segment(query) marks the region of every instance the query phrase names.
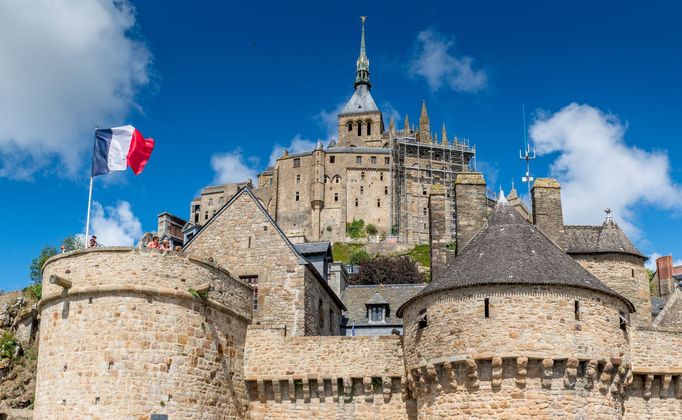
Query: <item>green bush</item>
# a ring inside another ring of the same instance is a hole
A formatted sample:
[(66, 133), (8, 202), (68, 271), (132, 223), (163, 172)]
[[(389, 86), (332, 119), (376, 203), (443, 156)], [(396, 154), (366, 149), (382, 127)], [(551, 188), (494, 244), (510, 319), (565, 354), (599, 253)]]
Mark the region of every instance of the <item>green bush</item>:
[(337, 242), (332, 245), (332, 250), (333, 260), (336, 262), (342, 262), (350, 265), (351, 255), (355, 252), (360, 249), (364, 249), (365, 245), (363, 244), (345, 243)]
[(28, 297), (36, 300), (40, 300), (42, 296), (42, 284), (40, 283), (35, 283), (31, 285), (30, 285), (23, 289), (24, 295)]
[(378, 232), (378, 231), (377, 227), (373, 224), (368, 224), (365, 228), (365, 230), (368, 235), (373, 236), (377, 234)]
[(365, 232), (364, 228), (365, 228), (364, 220), (360, 219), (358, 220), (354, 219), (351, 223), (346, 226), (347, 235), (352, 238), (360, 238), (365, 236)]
[(358, 265), (362, 264), (362, 263), (370, 260), (371, 258), (367, 251), (363, 248), (361, 248), (356, 250), (351, 253), (349, 263), (353, 265)]
[(0, 337), (0, 358), (10, 358), (14, 355), (15, 347), (17, 346), (17, 342), (14, 336), (9, 332), (4, 332)]
[(430, 267), (430, 248), (428, 244), (419, 244), (421, 245), (416, 245), (413, 249), (409, 251), (407, 255), (408, 255), (415, 261), (424, 267)]

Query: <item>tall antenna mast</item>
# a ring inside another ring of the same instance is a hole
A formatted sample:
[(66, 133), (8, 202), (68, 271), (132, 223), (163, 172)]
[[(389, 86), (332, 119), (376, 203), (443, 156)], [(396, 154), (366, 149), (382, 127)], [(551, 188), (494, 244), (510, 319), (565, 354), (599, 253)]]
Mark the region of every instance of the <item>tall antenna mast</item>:
[(530, 207), (532, 208), (531, 191), (531, 185), (534, 179), (530, 174), (530, 161), (536, 159), (536, 155), (534, 147), (531, 154), (531, 149), (527, 139), (527, 135), (525, 113), (525, 104), (522, 105), (523, 123), (524, 150), (519, 152), (520, 159), (525, 161), (526, 167), (525, 176), (521, 178), (523, 182), (527, 183), (528, 195)]

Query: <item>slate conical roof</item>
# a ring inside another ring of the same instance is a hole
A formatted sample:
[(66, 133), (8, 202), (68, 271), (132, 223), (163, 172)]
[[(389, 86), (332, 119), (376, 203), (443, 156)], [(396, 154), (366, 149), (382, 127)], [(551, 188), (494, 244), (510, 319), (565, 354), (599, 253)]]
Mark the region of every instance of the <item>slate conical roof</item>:
[(406, 305), (420, 297), (442, 291), (466, 287), (496, 284), (521, 285), (553, 285), (575, 287), (596, 291), (619, 298), (634, 312), (632, 303), (604, 284), (585, 269), (559, 248), (539, 230), (521, 217), (510, 203), (501, 202), (497, 204), (487, 223), (448, 265), (446, 269), (440, 271), (422, 291), (403, 305), (398, 311), (399, 317)]
[(588, 254), (611, 253), (622, 253), (637, 256), (642, 258), (646, 258), (632, 243), (611, 216), (607, 218), (602, 226), (582, 226), (578, 225), (570, 226), (565, 226), (565, 230), (569, 254)]

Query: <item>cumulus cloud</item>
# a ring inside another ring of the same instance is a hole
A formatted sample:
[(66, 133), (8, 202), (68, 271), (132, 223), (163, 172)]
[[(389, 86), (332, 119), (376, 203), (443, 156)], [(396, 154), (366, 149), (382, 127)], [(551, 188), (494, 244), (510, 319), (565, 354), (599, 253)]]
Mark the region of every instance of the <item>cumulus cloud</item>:
[(269, 158), (269, 161), (268, 165), (270, 166), (274, 165), (277, 159), (283, 154), (284, 150), (287, 150), (290, 154), (309, 151), (313, 150), (316, 146), (316, 142), (306, 139), (302, 138), (298, 133), (290, 142), (288, 146), (283, 146), (279, 144), (275, 144)]
[(606, 113), (589, 105), (573, 103), (553, 114), (540, 111), (529, 132), (539, 155), (549, 155), (554, 158), (549, 171), (562, 183), (562, 194), (566, 224), (600, 224), (604, 219), (603, 209), (611, 208), (620, 224), (630, 234), (637, 234), (635, 208), (643, 204), (664, 209), (678, 208), (682, 203), (682, 188), (672, 179), (669, 159), (665, 151), (646, 151), (626, 143), (625, 138), (626, 126), (614, 115)]
[(134, 10), (127, 0), (85, 0), (63, 1), (41, 0), (8, 0), (3, 3), (0, 15), (0, 117), (0, 177), (27, 178), (56, 159), (67, 174), (72, 174), (85, 162), (84, 152), (91, 150), (94, 125), (122, 124), (123, 118), (135, 104), (135, 96), (139, 89), (149, 83), (151, 54), (144, 44), (131, 35), (137, 29)]
[(106, 246), (132, 246), (142, 235), (142, 228), (139, 219), (133, 214), (130, 203), (126, 201), (119, 201), (115, 207), (103, 207), (99, 202), (92, 202), (91, 223), (91, 228), (92, 232), (98, 239), (99, 244)]
[(346, 101), (338, 104), (335, 108), (330, 111), (322, 110), (316, 117), (317, 121), (325, 131), (326, 133), (327, 140), (338, 140), (338, 116), (342, 111), (346, 104)]
[[(645, 267), (653, 271), (656, 271), (656, 259), (657, 259), (664, 256), (656, 252), (654, 252), (649, 255), (649, 259), (645, 262)], [(673, 266), (681, 266), (682, 264), (682, 259), (676, 259), (678, 260), (673, 260)]]
[(457, 92), (470, 92), (474, 93), (485, 89), (487, 85), (487, 76), (484, 70), (474, 68), (473, 58), (466, 56), (458, 56), (454, 54), (454, 39), (431, 29), (427, 29), (418, 33), (415, 45), (415, 52), (409, 64), (409, 72), (414, 77), (424, 77), (432, 91), (437, 91), (445, 86)]
[(244, 158), (240, 150), (237, 149), (230, 152), (219, 154), (214, 154), (211, 158), (211, 165), (215, 173), (214, 183), (221, 184), (227, 183), (244, 182), (250, 178), (256, 184), (258, 171), (258, 159), (254, 157)]
[(401, 120), (401, 116), (397, 109), (388, 101), (384, 101), (381, 108), (384, 119), (385, 124), (387, 128), (390, 121), (392, 117), (394, 119), (396, 128), (400, 129), (401, 128), (399, 124)]

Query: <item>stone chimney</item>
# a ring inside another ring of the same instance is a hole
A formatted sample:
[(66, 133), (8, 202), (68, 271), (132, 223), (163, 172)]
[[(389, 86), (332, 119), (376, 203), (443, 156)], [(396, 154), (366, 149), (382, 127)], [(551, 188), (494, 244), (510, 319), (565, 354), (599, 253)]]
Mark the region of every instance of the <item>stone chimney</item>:
[(439, 184), (434, 184), (431, 189), (431, 193), (429, 197), (429, 232), (430, 254), (430, 273), (432, 277), (436, 271), (442, 271), (447, 265), (448, 245), (450, 241), (450, 237), (447, 232), (446, 219), (448, 213), (444, 187)]
[(331, 263), (329, 266), (329, 271), (327, 279), (329, 286), (332, 288), (339, 298), (341, 298), (344, 290), (346, 287), (348, 279), (348, 274), (343, 263)]
[(561, 197), (561, 189), (560, 185), (555, 179), (549, 178), (537, 178), (531, 191), (532, 199), (532, 208), (533, 224), (536, 226), (558, 246), (563, 250), (567, 249), (562, 210)]
[(474, 235), (485, 223), (487, 219), (488, 213), (486, 193), (486, 183), (481, 173), (473, 172), (465, 172), (457, 175), (455, 182), (455, 199), (457, 226), (456, 227), (456, 242), (458, 253)]
[(671, 254), (666, 256), (663, 256), (656, 259), (656, 274), (657, 284), (656, 286), (659, 297), (667, 298), (674, 290), (673, 283), (674, 283), (673, 272), (673, 264)]

